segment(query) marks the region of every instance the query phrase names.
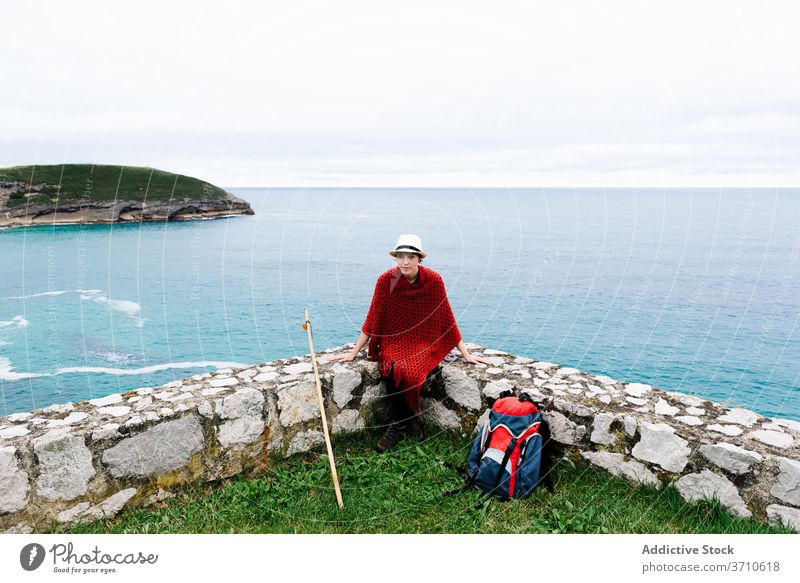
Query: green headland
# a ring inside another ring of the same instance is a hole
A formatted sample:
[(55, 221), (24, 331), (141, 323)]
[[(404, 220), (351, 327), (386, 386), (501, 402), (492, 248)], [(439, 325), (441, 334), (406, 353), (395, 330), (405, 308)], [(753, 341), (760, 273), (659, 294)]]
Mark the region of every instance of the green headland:
[(211, 218), (241, 214), (254, 214), (247, 202), (215, 185), (197, 178), (153, 168), (114, 165), (78, 164), (0, 167), (0, 226), (16, 226), (36, 224), (170, 220), (184, 220), (194, 218)]

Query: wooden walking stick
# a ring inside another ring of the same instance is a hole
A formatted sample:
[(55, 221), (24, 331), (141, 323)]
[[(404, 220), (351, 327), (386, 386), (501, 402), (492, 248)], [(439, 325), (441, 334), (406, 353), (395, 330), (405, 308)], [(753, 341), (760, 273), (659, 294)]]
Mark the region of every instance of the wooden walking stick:
[(308, 338), (315, 376), (323, 428), (335, 491), (339, 509), (343, 508), (343, 502), (341, 494), (335, 465), (331, 443), (328, 430), (324, 406), (324, 402), (313, 344), (311, 328), (308, 312), (308, 308), (306, 305), (305, 312), (305, 321), (302, 326), (308, 333)]

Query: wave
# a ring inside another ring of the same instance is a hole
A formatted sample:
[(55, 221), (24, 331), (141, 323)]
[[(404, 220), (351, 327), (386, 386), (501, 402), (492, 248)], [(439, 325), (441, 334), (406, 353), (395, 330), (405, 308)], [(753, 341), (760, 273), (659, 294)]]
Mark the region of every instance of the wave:
[(74, 373), (93, 373), (115, 375), (132, 375), (147, 374), (169, 369), (187, 369), (213, 367), (217, 369), (232, 368), (243, 368), (251, 365), (242, 363), (219, 361), (206, 361), (172, 362), (132, 369), (84, 366), (70, 367), (63, 367), (52, 373), (24, 373), (12, 372), (11, 362), (5, 357), (0, 357), (0, 380), (12, 381), (24, 379)]
[(50, 376), (43, 373), (18, 373), (12, 372), (12, 368), (10, 360), (8, 358), (0, 356), (0, 380), (13, 381), (44, 376)]
[(0, 321), (0, 328), (4, 328), (13, 326), (16, 327), (21, 327), (28, 326), (29, 322), (21, 315), (18, 315), (13, 317), (11, 321)]
[[(71, 293), (79, 293), (82, 300), (93, 301), (106, 305), (111, 309), (133, 317), (135, 327), (142, 327), (145, 321), (140, 317), (141, 311), (141, 305), (134, 301), (126, 300), (112, 299), (103, 294), (103, 290), (99, 289), (76, 289), (74, 290), (55, 290), (19, 296), (12, 296), (7, 299), (27, 299), (50, 296), (58, 296)], [(2, 327), (3, 322), (0, 322), (0, 327)]]
[(141, 309), (141, 305), (135, 302), (128, 300), (119, 300), (111, 299), (103, 295), (93, 295), (82, 294), (80, 298), (94, 301), (109, 306), (110, 309), (126, 314), (132, 317), (134, 321), (134, 325), (138, 327), (142, 327), (145, 321), (140, 317)]
[(92, 301), (106, 305), (113, 310), (129, 315), (134, 319), (134, 325), (138, 327), (143, 327), (144, 320), (140, 317), (141, 309), (141, 305), (133, 301), (127, 300), (121, 300), (111, 299), (104, 295), (101, 290), (75, 290), (80, 292), (80, 299)]
[(59, 374), (81, 372), (88, 372), (118, 375), (128, 375), (145, 374), (174, 368), (183, 369), (193, 368), (212, 367), (219, 369), (228, 368), (243, 368), (250, 365), (233, 362), (203, 361), (201, 362), (173, 362), (154, 365), (133, 369), (126, 369), (103, 367), (90, 367), (86, 366), (59, 368), (55, 374)]
[(102, 290), (82, 290), (56, 290), (20, 296), (11, 296), (7, 299), (28, 299), (37, 297), (50, 296), (56, 296), (65, 294), (70, 293), (102, 293)]

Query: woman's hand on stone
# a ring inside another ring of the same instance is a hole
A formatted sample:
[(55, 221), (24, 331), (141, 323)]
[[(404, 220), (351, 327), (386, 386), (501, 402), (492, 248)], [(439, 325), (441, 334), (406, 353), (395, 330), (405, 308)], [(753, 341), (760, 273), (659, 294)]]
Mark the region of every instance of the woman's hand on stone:
[(471, 355), (465, 356), (466, 363), (467, 362), (474, 364), (482, 363), (483, 364), (492, 364), (492, 362), (487, 360), (480, 357), (477, 357), (470, 354)]
[(354, 360), (356, 358), (357, 354), (351, 352), (344, 354), (335, 356), (329, 359), (328, 362), (346, 362)]

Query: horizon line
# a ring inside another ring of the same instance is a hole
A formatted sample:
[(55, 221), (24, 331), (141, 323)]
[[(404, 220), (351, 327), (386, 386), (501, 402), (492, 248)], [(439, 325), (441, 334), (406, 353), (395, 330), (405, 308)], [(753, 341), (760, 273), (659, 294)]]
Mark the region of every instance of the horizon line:
[(332, 189), (402, 189), (415, 188), (438, 189), (503, 189), (507, 188), (513, 189), (521, 188), (530, 189), (540, 188), (577, 189), (675, 189), (679, 188), (684, 189), (690, 188), (699, 189), (768, 189), (772, 190), (785, 189), (799, 189), (800, 185), (792, 186), (743, 186), (739, 185), (711, 186), (680, 186), (676, 185), (660, 186), (624, 186), (620, 185), (604, 186), (539, 186), (535, 185), (493, 186), (427, 186), (423, 185), (405, 186), (346, 186), (294, 185), (233, 186), (227, 185), (222, 188), (254, 189), (287, 188)]

